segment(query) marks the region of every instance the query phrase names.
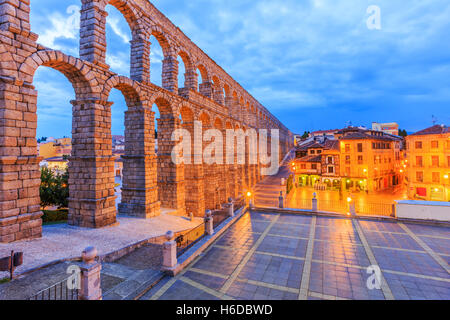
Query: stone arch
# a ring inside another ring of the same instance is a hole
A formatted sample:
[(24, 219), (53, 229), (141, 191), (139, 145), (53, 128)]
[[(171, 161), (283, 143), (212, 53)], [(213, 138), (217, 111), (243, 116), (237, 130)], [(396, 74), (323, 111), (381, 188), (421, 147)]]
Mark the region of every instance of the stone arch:
[[(185, 70), (184, 79), (184, 88), (194, 89), (198, 86), (197, 81), (198, 83), (197, 75), (196, 71), (192, 62), (192, 59), (187, 51), (183, 49), (180, 49), (177, 54), (177, 56), (181, 57), (181, 59), (184, 65)], [(178, 77), (180, 77), (180, 74), (178, 74)]]
[(194, 120), (194, 112), (191, 107), (186, 104), (182, 104), (179, 112), (183, 123), (189, 122), (193, 122)]
[(162, 28), (158, 26), (153, 26), (150, 32), (149, 37), (153, 35), (157, 40), (161, 47), (163, 51), (164, 58), (171, 57), (176, 57), (176, 53), (168, 35), (164, 32)]
[(214, 120), (214, 127), (217, 129), (221, 129), (219, 130), (223, 129), (223, 121), (220, 117), (216, 117)]
[(161, 117), (166, 116), (176, 117), (176, 110), (173, 106), (171, 96), (165, 94), (161, 92), (158, 92), (151, 97), (150, 97), (149, 101), (151, 106), (154, 104), (156, 104), (160, 113)]
[(198, 117), (198, 121), (202, 122), (203, 126), (210, 126), (212, 125), (211, 120), (212, 117), (211, 116), (208, 112), (204, 111), (202, 111)]
[(89, 69), (81, 60), (67, 55), (59, 51), (49, 50), (43, 50), (34, 53), (25, 60), (19, 68), (19, 77), (27, 84), (32, 85), (35, 72), (41, 66), (49, 67), (58, 71), (65, 75), (66, 77), (71, 83), (75, 91), (77, 99), (80, 98), (92, 97), (92, 93), (97, 93), (99, 90), (97, 81), (94, 72)]
[(122, 76), (115, 75), (108, 79), (104, 85), (104, 89), (102, 93), (102, 99), (106, 101), (108, 98), (112, 89), (115, 88), (122, 92), (125, 98), (128, 107), (138, 104), (145, 100), (144, 94), (141, 91), (141, 89), (137, 82), (130, 79), (126, 77)]
[(202, 82), (205, 83), (210, 82), (210, 75), (208, 70), (202, 63), (198, 63), (200, 64), (197, 64), (196, 69), (198, 69), (200, 72), (202, 78)]
[[(132, 32), (133, 33), (139, 30), (145, 29), (142, 23), (142, 14), (136, 8), (131, 5), (132, 1), (122, 0), (102, 0), (100, 7), (103, 10), (105, 10), (107, 5), (110, 5), (116, 8), (123, 15), (127, 22)], [(82, 1), (88, 3), (94, 1), (88, 1), (84, 0)]]

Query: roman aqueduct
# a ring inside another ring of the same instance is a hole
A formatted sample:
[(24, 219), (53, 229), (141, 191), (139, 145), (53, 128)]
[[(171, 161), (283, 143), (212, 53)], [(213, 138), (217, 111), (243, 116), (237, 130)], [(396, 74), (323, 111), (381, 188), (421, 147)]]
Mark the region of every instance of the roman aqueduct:
[[(69, 164), (69, 224), (92, 228), (104, 227), (116, 222), (116, 213), (114, 185), (114, 163), (111, 138), (111, 103), (108, 99), (112, 88), (120, 90), (125, 98), (128, 108), (125, 114), (125, 134), (124, 179), (119, 213), (147, 218), (159, 215), (161, 206), (203, 217), (205, 209), (212, 209), (252, 187), (261, 179), (260, 165), (248, 164), (176, 164), (171, 161), (171, 151), (176, 143), (170, 139), (174, 129), (183, 128), (193, 132), (194, 121), (202, 121), (203, 129), (214, 128), (222, 131), (238, 128), (244, 130), (263, 128), (280, 130), (280, 160), (293, 145), (293, 134), (265, 108), (198, 47), (147, 0), (82, 0), (79, 58), (43, 46), (38, 43), (38, 35), (32, 32), (29, 18), (31, 0), (0, 0), (0, 243), (42, 237), (42, 226), (39, 194), (40, 174), (36, 137), (37, 117), (37, 92), (33, 85), (34, 74), (40, 66), (50, 67), (64, 74), (73, 86), (72, 153)], [(112, 73), (105, 62), (106, 48), (105, 27), (107, 18), (106, 5), (112, 5), (123, 14), (132, 32), (130, 78)], [(150, 45), (149, 38), (155, 36), (163, 49), (162, 88), (150, 82)], [(178, 88), (178, 56), (182, 58), (186, 70), (184, 88)], [(155, 130), (153, 104), (157, 104), (160, 114), (158, 121), (158, 154), (155, 154)], [(198, 83), (197, 69), (201, 72), (202, 83)]]

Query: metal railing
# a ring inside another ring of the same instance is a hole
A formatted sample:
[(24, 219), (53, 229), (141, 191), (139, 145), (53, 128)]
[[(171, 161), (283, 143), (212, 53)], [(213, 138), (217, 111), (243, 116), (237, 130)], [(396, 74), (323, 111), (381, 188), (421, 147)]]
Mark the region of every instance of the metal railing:
[(318, 207), (318, 211), (322, 211), (339, 213), (343, 213), (345, 214), (349, 212), (349, 207), (348, 202), (347, 202), (343, 200), (318, 200), (317, 203)]
[(181, 235), (176, 238), (177, 250), (177, 256), (180, 256), (182, 254), (191, 247), (205, 235), (205, 225), (203, 222), (202, 224), (182, 235)]
[(359, 215), (387, 216), (388, 217), (396, 215), (395, 214), (395, 205), (393, 204), (379, 203), (363, 203), (355, 202), (355, 206), (356, 212)]
[(68, 285), (71, 280), (70, 277), (65, 279), (50, 287), (40, 291), (36, 294), (30, 297), (29, 300), (78, 300), (79, 294), (79, 289), (69, 289), (69, 285)]

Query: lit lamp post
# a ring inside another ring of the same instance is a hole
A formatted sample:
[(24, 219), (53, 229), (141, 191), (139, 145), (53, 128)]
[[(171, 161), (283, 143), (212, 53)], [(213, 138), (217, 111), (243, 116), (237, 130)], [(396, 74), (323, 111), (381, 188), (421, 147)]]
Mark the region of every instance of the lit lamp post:
[(252, 193), (251, 191), (247, 191), (246, 195), (248, 200), (249, 206), (251, 208), (255, 207), (253, 205)]
[(347, 197), (347, 201), (349, 205), (349, 211), (348, 215), (351, 215), (352, 217), (356, 216), (356, 212), (355, 203), (353, 200), (352, 196), (350, 195), (351, 196)]

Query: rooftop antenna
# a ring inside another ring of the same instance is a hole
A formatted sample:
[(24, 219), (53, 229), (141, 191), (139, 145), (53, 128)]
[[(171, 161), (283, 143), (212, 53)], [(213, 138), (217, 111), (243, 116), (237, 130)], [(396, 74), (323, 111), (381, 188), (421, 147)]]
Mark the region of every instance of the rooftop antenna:
[(432, 116), (432, 120), (433, 126), (436, 125), (437, 121), (437, 119), (433, 114)]

